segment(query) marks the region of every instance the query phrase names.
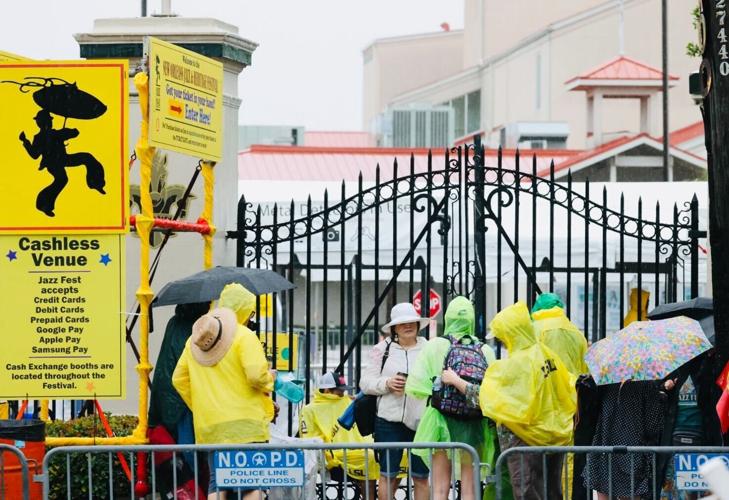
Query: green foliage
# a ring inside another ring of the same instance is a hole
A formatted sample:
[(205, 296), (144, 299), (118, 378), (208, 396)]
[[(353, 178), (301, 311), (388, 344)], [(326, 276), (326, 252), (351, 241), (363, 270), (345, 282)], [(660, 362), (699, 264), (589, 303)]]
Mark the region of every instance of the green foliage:
[[(698, 33), (700, 33), (701, 25), (701, 8), (698, 4), (691, 12), (692, 19), (692, 23), (694, 30)], [(686, 53), (691, 57), (702, 57), (702, 51), (699, 45), (693, 42), (689, 42), (686, 47)]]
[[(50, 463), (49, 470), (50, 482), (49, 499), (89, 499), (89, 462), (91, 466), (92, 488), (92, 498), (109, 498), (110, 483), (109, 478), (110, 462), (111, 466), (114, 498), (131, 497), (131, 485), (122, 468), (116, 453), (97, 453), (89, 455), (82, 453), (60, 454)], [(104, 429), (98, 417), (90, 416), (68, 421), (56, 421), (48, 423), (46, 427), (46, 435), (50, 437), (106, 437)], [(113, 416), (106, 414), (115, 436), (126, 436), (131, 434), (137, 424), (137, 416)], [(133, 457), (126, 453), (127, 463), (131, 466)], [(71, 489), (69, 496), (67, 482), (70, 475)], [(67, 456), (70, 456), (70, 471), (67, 467)], [(136, 463), (136, 455), (133, 462)]]

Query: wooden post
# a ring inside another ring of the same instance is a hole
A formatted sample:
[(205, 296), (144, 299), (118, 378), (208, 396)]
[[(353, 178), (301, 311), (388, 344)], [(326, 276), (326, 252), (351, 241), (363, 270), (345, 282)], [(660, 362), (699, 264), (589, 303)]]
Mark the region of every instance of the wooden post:
[(729, 20), (726, 0), (702, 0), (705, 40), (703, 51), (703, 59), (700, 70), (704, 91), (704, 98), (701, 106), (704, 122), (708, 169), (709, 203), (709, 228), (712, 265), (712, 278), (717, 358), (717, 369), (723, 368), (723, 364), (729, 359), (729, 196), (729, 150), (726, 146), (729, 142), (729, 95)]

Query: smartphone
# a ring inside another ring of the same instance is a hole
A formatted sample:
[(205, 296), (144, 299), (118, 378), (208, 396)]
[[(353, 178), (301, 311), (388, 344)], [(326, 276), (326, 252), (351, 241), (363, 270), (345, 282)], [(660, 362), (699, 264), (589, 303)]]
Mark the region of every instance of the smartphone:
[(402, 377), (407, 379), (408, 375), (408, 373), (401, 372), (397, 372), (397, 375), (402, 376)]

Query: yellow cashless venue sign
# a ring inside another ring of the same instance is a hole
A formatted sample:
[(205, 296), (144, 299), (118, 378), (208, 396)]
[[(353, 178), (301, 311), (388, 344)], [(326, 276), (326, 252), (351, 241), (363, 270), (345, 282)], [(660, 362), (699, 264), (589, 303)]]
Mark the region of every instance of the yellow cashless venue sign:
[(17, 61), (0, 63), (0, 99), (3, 103), (4, 114), (0, 122), (0, 143), (3, 153), (3, 181), (0, 185), (0, 233), (10, 234), (91, 233), (122, 233), (128, 230), (128, 149), (127, 145), (128, 95), (127, 61)]
[(150, 79), (150, 103), (149, 107), (150, 123), (149, 139), (150, 145), (175, 151), (207, 160), (218, 161), (222, 158), (222, 148), (223, 64), (173, 44), (151, 37), (147, 41)]
[(0, 399), (87, 399), (91, 398), (122, 399), (125, 395), (125, 340), (124, 235), (92, 235), (0, 236), (0, 273), (4, 284), (0, 289), (0, 315), (3, 319), (4, 346), (0, 351)]

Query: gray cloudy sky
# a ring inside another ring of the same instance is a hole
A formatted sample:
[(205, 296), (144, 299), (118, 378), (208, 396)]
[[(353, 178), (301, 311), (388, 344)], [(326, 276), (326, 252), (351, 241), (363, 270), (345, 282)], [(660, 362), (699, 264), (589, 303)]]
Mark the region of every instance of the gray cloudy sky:
[[(274, 124), (303, 125), (312, 130), (355, 130), (361, 127), (362, 49), (376, 38), (437, 31), (442, 22), (448, 22), (454, 30), (463, 27), (463, 0), (172, 0), (173, 12), (189, 17), (214, 17), (238, 26), (241, 36), (261, 44), (253, 56), (253, 65), (242, 73), (239, 86), (243, 104), (239, 120), (243, 124)], [(92, 30), (93, 19), (108, 17), (132, 17), (140, 15), (141, 0), (4, 0), (4, 14), (0, 20), (0, 49), (39, 59), (61, 59), (78, 58), (78, 47), (71, 35)], [(160, 0), (148, 0), (149, 12), (159, 11)]]

